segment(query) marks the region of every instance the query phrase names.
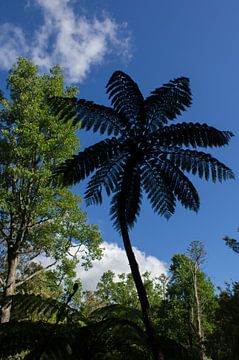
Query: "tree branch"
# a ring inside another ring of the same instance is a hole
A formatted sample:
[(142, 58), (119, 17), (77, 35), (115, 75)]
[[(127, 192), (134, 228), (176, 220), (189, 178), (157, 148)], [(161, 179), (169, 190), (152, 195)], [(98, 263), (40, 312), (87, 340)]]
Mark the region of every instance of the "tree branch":
[(0, 285), (4, 287), (6, 286), (4, 285), (6, 285), (4, 280), (0, 277)]
[(57, 259), (56, 261), (46, 267), (39, 270), (38, 270), (32, 274), (28, 276), (28, 277), (21, 281), (17, 282), (15, 286), (16, 288), (20, 286), (34, 277), (40, 273), (48, 269), (53, 266), (57, 263)]
[(1, 235), (2, 233), (3, 238), (6, 238), (4, 239), (2, 240), (5, 241), (7, 237), (7, 236), (3, 230), (4, 229), (0, 229)]
[(38, 225), (40, 225), (45, 222), (52, 220), (48, 218), (40, 220), (39, 221), (34, 223), (30, 225), (28, 225), (28, 228), (32, 228)]

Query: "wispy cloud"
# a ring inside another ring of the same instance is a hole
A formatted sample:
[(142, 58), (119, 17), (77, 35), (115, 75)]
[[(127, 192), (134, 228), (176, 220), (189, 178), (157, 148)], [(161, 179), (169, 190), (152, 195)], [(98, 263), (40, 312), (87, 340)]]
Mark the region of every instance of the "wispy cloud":
[(13, 25), (9, 23), (4, 23), (6, 24), (0, 25), (0, 66), (4, 69), (8, 70), (11, 65), (16, 61), (17, 57), (21, 54), (27, 54), (29, 51), (28, 45), (24, 34), (22, 29)]
[(100, 18), (94, 17), (90, 19), (75, 13), (70, 0), (34, 0), (34, 3), (41, 9), (43, 16), (43, 22), (40, 27), (35, 30), (32, 36), (25, 34), (23, 30), (13, 24), (5, 23), (0, 26), (0, 45), (1, 49), (0, 60), (0, 67), (7, 69), (15, 62), (18, 56), (27, 56), (34, 62), (43, 68), (48, 69), (56, 64), (60, 64), (63, 68), (68, 80), (72, 82), (80, 81), (84, 79), (94, 65), (101, 64), (108, 54), (119, 56), (125, 60), (131, 58), (130, 47), (130, 36), (125, 24), (119, 24), (113, 19), (105, 15)]

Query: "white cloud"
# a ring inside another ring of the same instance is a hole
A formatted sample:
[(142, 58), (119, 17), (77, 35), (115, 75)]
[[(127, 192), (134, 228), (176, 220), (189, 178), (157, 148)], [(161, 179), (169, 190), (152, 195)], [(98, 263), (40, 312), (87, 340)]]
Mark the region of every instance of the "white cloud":
[(93, 65), (101, 64), (107, 55), (112, 53), (125, 59), (130, 57), (130, 38), (129, 34), (125, 32), (125, 24), (118, 24), (108, 16), (105, 16), (100, 19), (94, 17), (90, 19), (75, 13), (70, 0), (35, 0), (35, 3), (41, 8), (43, 15), (43, 24), (37, 29), (31, 37), (25, 35), (22, 29), (11, 24), (5, 24), (0, 27), (0, 43), (1, 47), (0, 66), (7, 70), (16, 60), (17, 56), (27, 56), (44, 69), (48, 69), (56, 64), (60, 64), (64, 69), (67, 79), (72, 82), (80, 81), (86, 77)]
[[(100, 278), (104, 272), (109, 270), (113, 271), (117, 275), (123, 273), (129, 273), (130, 271), (127, 258), (124, 250), (117, 245), (118, 244), (104, 242), (102, 246), (104, 250), (104, 254), (102, 259), (93, 261), (93, 267), (86, 272), (79, 264), (77, 268), (77, 276), (81, 279), (84, 289), (90, 290), (94, 290)], [(159, 276), (163, 273), (167, 274), (167, 269), (166, 264), (161, 261), (153, 256), (147, 256), (142, 252), (136, 248), (134, 248), (135, 255), (138, 263), (141, 274), (148, 270), (151, 274), (151, 277), (154, 278)]]
[[(117, 244), (104, 242), (101, 246), (103, 250), (103, 256), (100, 260), (96, 260), (92, 261), (93, 267), (86, 271), (79, 263), (76, 268), (77, 276), (81, 280), (84, 290), (95, 290), (97, 284), (101, 277), (103, 273), (109, 270), (113, 271), (117, 275), (124, 273), (129, 273), (130, 269), (126, 255), (124, 249), (120, 248)], [(146, 256), (145, 253), (134, 247), (133, 249), (139, 266), (140, 273), (142, 274), (147, 271), (150, 272), (150, 278), (154, 278), (160, 276), (162, 273), (167, 274), (167, 264), (161, 261), (157, 258), (153, 256)], [(51, 258), (47, 258), (41, 254), (35, 261), (39, 262), (45, 267), (53, 262)], [(75, 254), (75, 248), (72, 248), (71, 254)]]

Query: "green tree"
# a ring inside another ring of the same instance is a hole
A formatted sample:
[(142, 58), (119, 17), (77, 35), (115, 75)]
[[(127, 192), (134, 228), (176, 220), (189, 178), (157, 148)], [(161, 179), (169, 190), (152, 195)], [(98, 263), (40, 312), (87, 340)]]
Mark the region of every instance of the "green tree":
[[(132, 274), (127, 274), (123, 273), (116, 276), (113, 272), (109, 270), (103, 274), (100, 280), (97, 285), (96, 291), (94, 293), (96, 298), (100, 301), (106, 305), (117, 304), (133, 308), (138, 309), (140, 308), (140, 304), (135, 286), (133, 279)], [(157, 278), (151, 279), (149, 272), (145, 272), (142, 276), (143, 282), (146, 289), (152, 313), (153, 316), (157, 308), (158, 308), (161, 301), (164, 297), (165, 285), (165, 280), (166, 276), (163, 274)]]
[(164, 335), (173, 339), (184, 346), (189, 349), (194, 359), (206, 359), (205, 339), (214, 331), (214, 319), (217, 303), (213, 285), (209, 278), (201, 271), (200, 266), (203, 260), (204, 254), (204, 250), (200, 243), (194, 241), (190, 247), (187, 255), (179, 254), (173, 256), (170, 268), (171, 276), (168, 283), (167, 298), (162, 304), (159, 314), (159, 327)]
[(213, 332), (207, 339), (207, 345), (209, 353), (213, 360), (238, 360), (239, 358), (239, 283), (236, 282), (231, 284), (227, 284), (226, 290), (221, 290), (218, 299), (218, 306), (216, 311), (215, 322), (215, 328)]
[(154, 90), (148, 98), (144, 99), (136, 83), (127, 75), (121, 71), (116, 71), (111, 77), (107, 85), (107, 92), (112, 103), (113, 109), (81, 99), (55, 99), (51, 102), (54, 110), (66, 120), (74, 116), (74, 124), (81, 122), (81, 126), (87, 130), (99, 131), (113, 136), (87, 148), (67, 161), (59, 167), (56, 175), (61, 175), (61, 181), (66, 185), (72, 185), (93, 174), (89, 182), (85, 196), (88, 204), (98, 204), (102, 202), (102, 190), (105, 189), (108, 195), (113, 194), (111, 205), (111, 215), (115, 228), (120, 231), (139, 298), (148, 335), (151, 340), (152, 350), (156, 359), (164, 358), (158, 349), (156, 334), (150, 318), (150, 308), (146, 292), (132, 247), (128, 230), (132, 228), (139, 214), (142, 197), (142, 188), (145, 191), (155, 212), (168, 218), (174, 213), (177, 199), (185, 207), (197, 212), (199, 208), (199, 196), (191, 181), (184, 175), (184, 171), (199, 175), (207, 180), (211, 177), (213, 181), (220, 181), (234, 178), (232, 171), (226, 166), (210, 155), (190, 148), (203, 147), (219, 147), (227, 144), (232, 136), (231, 132), (218, 130), (205, 124), (181, 123), (174, 125), (168, 125), (168, 121), (174, 120), (184, 110), (191, 104), (191, 95), (188, 78), (183, 77), (176, 79), (161, 87)]
[[(1, 273), (0, 278), (4, 298), (13, 295), (17, 286), (22, 285), (25, 280), (33, 278), (33, 273), (24, 277), (24, 270), (34, 258), (41, 254), (54, 258), (52, 265), (56, 263), (64, 269), (70, 271), (70, 267), (76, 264), (76, 253), (80, 248), (85, 252), (84, 263), (88, 267), (92, 258), (99, 257), (101, 253), (99, 247), (101, 239), (97, 226), (87, 224), (86, 214), (80, 210), (79, 205), (80, 199), (67, 189), (49, 181), (52, 171), (66, 158), (71, 157), (78, 148), (78, 139), (75, 133), (76, 127), (72, 127), (71, 123), (64, 123), (56, 116), (51, 114), (47, 102), (50, 96), (66, 96), (70, 98), (76, 95), (78, 90), (74, 87), (70, 87), (64, 90), (63, 76), (61, 70), (58, 66), (51, 69), (49, 74), (38, 75), (38, 67), (21, 57), (9, 73), (7, 81), (7, 86), (9, 90), (9, 101), (2, 96), (0, 103), (0, 119), (1, 123), (0, 140), (1, 165), (0, 172), (0, 236), (1, 252), (0, 261)], [(2, 308), (1, 322), (9, 322), (10, 314), (10, 303)]]
[[(30, 294), (39, 295), (45, 298), (52, 298), (60, 302), (64, 301), (67, 294), (71, 293), (76, 282), (78, 285), (78, 290), (71, 302), (71, 306), (75, 308), (80, 308), (82, 301), (82, 285), (79, 278), (77, 280), (77, 274), (75, 268), (75, 262), (70, 259), (66, 259), (69, 261), (64, 261), (64, 264), (61, 263), (53, 268), (42, 267), (44, 266), (35, 262), (31, 262), (20, 271), (17, 277), (15, 293), (22, 294)], [(19, 266), (18, 269), (19, 272)]]
[(95, 293), (96, 298), (104, 302), (108, 305), (113, 304), (118, 304), (138, 308), (139, 304), (136, 291), (132, 277), (130, 274), (120, 274), (117, 279), (116, 276), (113, 272), (109, 270), (102, 275), (97, 285)]

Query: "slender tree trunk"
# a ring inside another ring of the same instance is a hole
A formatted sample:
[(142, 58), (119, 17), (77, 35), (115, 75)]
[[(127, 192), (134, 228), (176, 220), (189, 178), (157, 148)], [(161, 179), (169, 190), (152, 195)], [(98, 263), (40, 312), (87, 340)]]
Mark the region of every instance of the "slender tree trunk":
[(199, 345), (199, 359), (201, 360), (205, 360), (205, 357), (203, 345), (203, 335), (201, 319), (201, 311), (200, 302), (198, 294), (197, 281), (197, 269), (195, 265), (193, 273), (193, 287), (194, 291), (195, 309), (195, 316), (196, 324), (197, 334)]
[(158, 337), (156, 331), (152, 322), (150, 318), (150, 308), (146, 290), (142, 280), (138, 265), (132, 248), (128, 232), (127, 225), (123, 219), (120, 224), (121, 228), (121, 232), (123, 240), (124, 246), (127, 256), (138, 295), (141, 306), (143, 317), (144, 322), (149, 341), (152, 351), (155, 360), (164, 360), (164, 357), (160, 349)]
[[(17, 265), (18, 261), (18, 257), (16, 253), (12, 248), (8, 247), (8, 272), (6, 281), (6, 285), (5, 287), (3, 296), (6, 298), (9, 296), (13, 295), (15, 290), (16, 272)], [(2, 307), (1, 312), (1, 318), (0, 323), (5, 323), (10, 321), (11, 302), (10, 300)]]

